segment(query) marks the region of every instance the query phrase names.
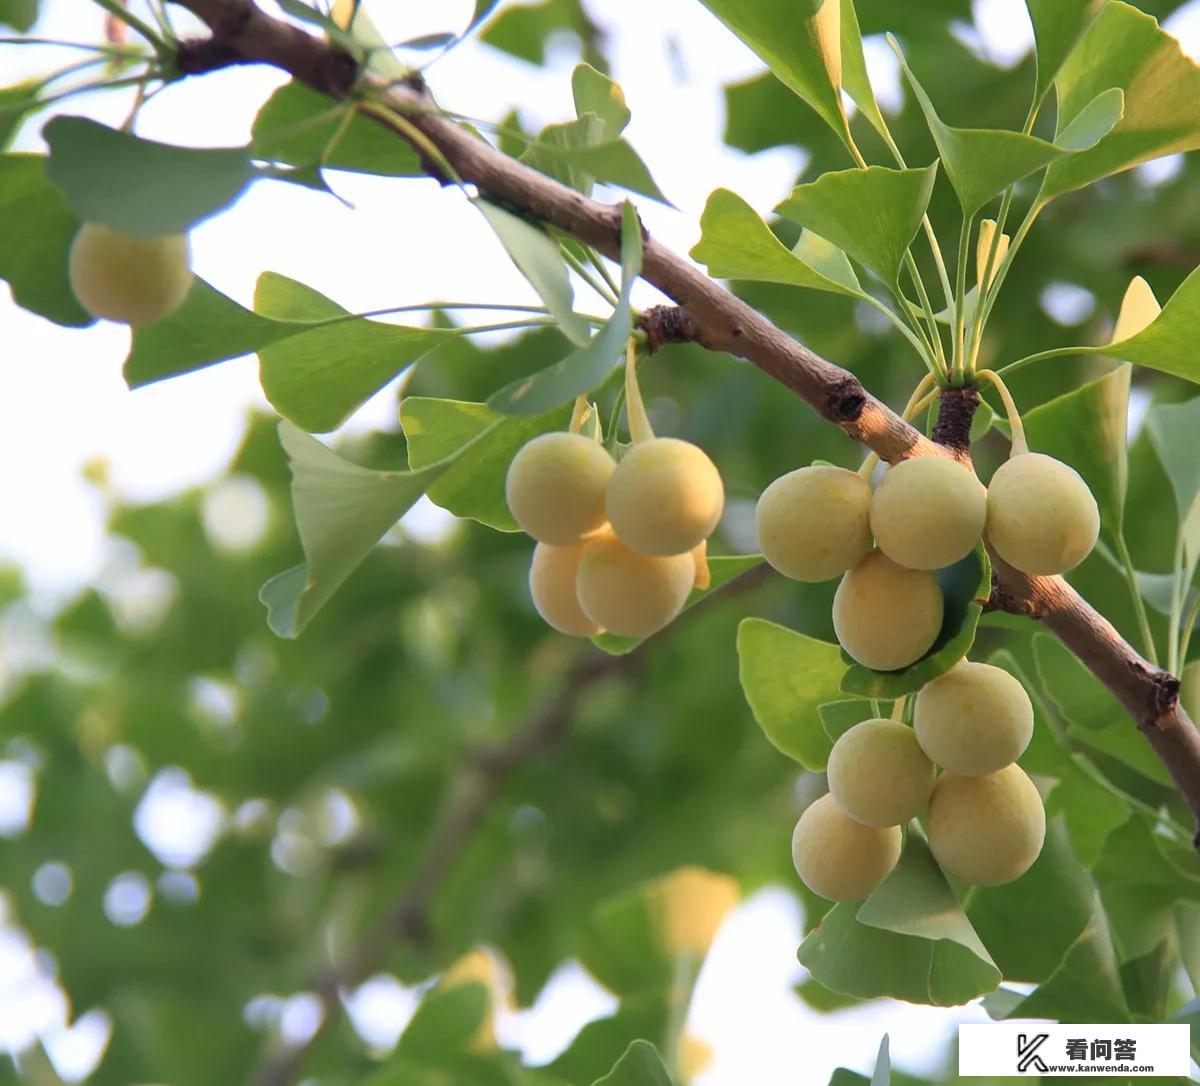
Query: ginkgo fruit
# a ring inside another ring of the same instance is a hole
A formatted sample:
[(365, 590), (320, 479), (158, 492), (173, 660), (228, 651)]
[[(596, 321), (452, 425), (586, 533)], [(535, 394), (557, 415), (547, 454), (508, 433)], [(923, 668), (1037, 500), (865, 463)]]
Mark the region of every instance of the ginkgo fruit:
[(605, 533), (584, 544), (576, 581), (577, 598), (584, 614), (593, 622), (614, 634), (631, 637), (646, 637), (668, 625), (678, 614), (691, 591), (696, 577), (696, 562), (691, 552), (670, 556), (650, 556), (632, 550), (612, 533)]
[(76, 233), (69, 252), (68, 271), (72, 290), (84, 309), (94, 317), (135, 325), (145, 325), (167, 317), (182, 305), (193, 283), (188, 240), (185, 235), (163, 235), (145, 238), (124, 234), (98, 223), (84, 223)]
[(873, 670), (890, 671), (905, 667), (919, 659), (933, 645), (941, 628), (944, 605), (941, 589), (933, 572), (903, 568), (877, 550), (869, 553), (843, 577), (835, 594), (832, 614), (835, 633), (844, 650), (857, 662)]
[(1020, 682), (1005, 670), (989, 664), (963, 660), (952, 669), (926, 684), (917, 695), (914, 718), (915, 736), (926, 755), (942, 768), (961, 776), (979, 776), (995, 772), (1016, 761), (1028, 746), (1034, 730), (1034, 715), (1030, 699)]
[(586, 615), (579, 604), (576, 585), (580, 561), (587, 543), (559, 546), (540, 543), (535, 547), (529, 575), (529, 584), (534, 605), (541, 617), (554, 629), (567, 635), (585, 637), (602, 633), (601, 627)]
[(871, 494), (870, 484), (856, 472), (830, 465), (812, 465), (787, 473), (771, 483), (760, 496), (756, 510), (756, 526), (759, 548), (767, 562), (785, 576), (804, 582), (819, 582), (840, 576), (855, 565), (871, 548), (869, 517)]
[(1044, 454), (1025, 452), (1011, 457), (995, 473), (988, 488), (986, 528), (988, 539), (1005, 562), (1028, 575), (1043, 575), (1063, 573), (1075, 567), (1086, 558), (1096, 543), (1100, 525), (1099, 511), (1095, 500), (1083, 478), (1070, 466)]
[(905, 460), (888, 468), (873, 495), (870, 507), (870, 529), (880, 550), (895, 562), (910, 569), (931, 570), (951, 565), (966, 556), (981, 539), (986, 518), (986, 493), (972, 471), (955, 460), (941, 456), (922, 456)]
[(933, 855), (946, 871), (969, 884), (991, 886), (1011, 882), (1026, 872), (1039, 856), (1045, 836), (1045, 811), (1037, 788), (1017, 764), (987, 775), (972, 778), (944, 772), (938, 780), (930, 800), (927, 820), (928, 842)]
[(898, 721), (883, 719), (870, 719), (853, 726), (836, 740), (828, 759), (827, 774), (830, 792), (843, 810), (856, 821), (874, 827), (895, 826), (905, 824), (926, 806), (934, 784), (935, 768), (918, 743), (912, 728)]
[(617, 464), (600, 442), (580, 434), (561, 431), (539, 435), (523, 446), (512, 460), (507, 473), (505, 489), (509, 510), (522, 529), (537, 541), (557, 546), (571, 545), (606, 524), (605, 492)]
[(795, 870), (807, 887), (821, 897), (834, 901), (859, 901), (869, 896), (895, 867), (901, 853), (902, 833), (899, 826), (881, 827), (868, 826), (854, 820), (841, 809), (832, 794), (826, 794), (815, 801), (804, 811), (795, 827), (792, 840), (792, 853)]
[(712, 460), (698, 446), (676, 438), (652, 438), (635, 443), (621, 460), (608, 485), (606, 501), (607, 518), (623, 543), (642, 555), (667, 556), (686, 553), (713, 533), (724, 508), (724, 489), (720, 474)]

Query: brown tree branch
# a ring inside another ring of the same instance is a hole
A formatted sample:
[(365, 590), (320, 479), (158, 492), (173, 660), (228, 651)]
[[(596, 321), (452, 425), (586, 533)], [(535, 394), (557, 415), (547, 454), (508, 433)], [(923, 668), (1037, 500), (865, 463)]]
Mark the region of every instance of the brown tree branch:
[[(689, 319), (677, 318), (671, 332), (746, 359), (795, 392), (822, 415), (890, 462), (916, 455), (955, 455), (956, 451), (933, 443), (863, 388), (858, 379), (787, 336), (768, 319), (651, 237), (646, 242), (642, 275), (685, 310)], [(1061, 578), (1030, 578), (998, 562), (1000, 583), (1006, 598), (1041, 619), (1123, 703), (1168, 768), (1196, 817), (1200, 821), (1200, 735), (1178, 703), (1178, 681), (1147, 662)], [(462, 180), (488, 196), (579, 239), (613, 259), (619, 256), (619, 209), (591, 200), (500, 152), (468, 130), (441, 115), (421, 86), (380, 86), (367, 79), (364, 89), (405, 121), (401, 124), (375, 113), (371, 115), (409, 141), (415, 128)], [(251, 0), (175, 0), (208, 24), (219, 48), (209, 45), (210, 54), (236, 58), (237, 63), (263, 62), (281, 69), (314, 89), (341, 99), (353, 92), (358, 74), (353, 61), (340, 49), (258, 9)], [(199, 45), (184, 47), (183, 56), (194, 57)]]

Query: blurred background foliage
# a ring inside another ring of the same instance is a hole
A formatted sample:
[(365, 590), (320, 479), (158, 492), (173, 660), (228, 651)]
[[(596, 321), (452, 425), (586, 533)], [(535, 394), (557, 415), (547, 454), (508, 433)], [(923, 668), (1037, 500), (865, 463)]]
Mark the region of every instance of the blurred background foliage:
[[(395, 1052), (370, 1047), (341, 1015), (324, 1029), (300, 1076), (322, 1084), (589, 1083), (607, 1073), (635, 1037), (655, 1040), (681, 1078), (704, 1059), (677, 1031), (700, 960), (733, 896), (780, 883), (802, 895), (786, 847), (792, 823), (822, 782), (777, 753), (756, 728), (737, 684), (736, 623), (754, 614), (827, 639), (832, 588), (763, 579), (707, 603), (633, 655), (596, 665), (597, 651), (547, 631), (526, 596), (530, 542), (467, 522), (434, 541), (397, 527), (295, 642), (273, 637), (256, 596), (261, 583), (300, 557), (274, 419), (256, 417), (224, 481), (157, 506), (111, 505), (110, 532), (128, 545), (125, 589), (98, 585), (39, 627), (15, 571), (3, 577), (6, 636), (43, 639), (4, 680), (0, 736), (6, 780), (32, 784), (28, 822), (17, 818), (0, 839), (0, 873), (9, 919), (49, 954), (76, 1013), (102, 1007), (112, 1017), (112, 1039), (90, 1082), (201, 1085), (246, 1081), (261, 1061), (306, 1035), (290, 1026), (285, 996), (308, 991), (408, 892), (445, 808), (478, 782), (487, 754), (548, 712), (565, 711), (565, 732), (504, 780), (418, 924), (387, 943), (369, 968), (422, 984), (484, 945), (506, 963), (516, 1004), (528, 1005), (560, 962), (576, 958), (621, 999), (616, 1015), (590, 1025), (550, 1067), (532, 1072), (488, 1043), (494, 968), (468, 956), (459, 988), (446, 979), (430, 990)], [(999, 659), (1029, 682), (1042, 717), (1029, 768), (1061, 780), (1049, 809), (1063, 818), (1028, 882), (977, 895), (969, 914), (1008, 979), (1043, 984), (1048, 1014), (1087, 1019), (1103, 1011), (1159, 1018), (1179, 1010), (1200, 967), (1200, 871), (1193, 859), (1154, 844), (1143, 813), (1179, 805), (1134, 728), (1024, 622), (988, 619), (975, 655)], [(1200, 163), (1181, 159), (1120, 175), (1056, 201), (1034, 231), (989, 328), (983, 357), (1001, 363), (1052, 346), (1105, 340), (1127, 280), (1140, 273), (1166, 299), (1200, 255)], [(714, 552), (753, 551), (753, 500), (776, 475), (817, 458), (855, 467), (862, 451), (751, 366), (689, 346), (668, 347), (645, 368), (655, 428), (700, 442), (720, 465), (731, 501)], [(966, 0), (908, 4), (857, 0), (864, 35), (892, 30), (949, 122), (1019, 128), (1033, 78), (1031, 59), (1007, 72), (978, 55), (955, 25), (971, 23)], [(918, 373), (905, 344), (847, 298), (746, 283), (739, 292), (807, 345), (851, 370), (892, 405), (902, 404)], [(806, 152), (805, 178), (848, 166), (845, 153), (810, 110), (766, 74), (727, 88), (726, 143), (749, 154), (785, 144)], [(1188, 383), (1144, 370), (1135, 372), (1128, 533), (1138, 569), (1167, 571), (1175, 518), (1166, 479), (1138, 422), (1148, 404), (1189, 398)], [(543, 331), (492, 349), (454, 340), (419, 363), (405, 392), (475, 401), (562, 353), (559, 334)], [(555, 0), (503, 6), (482, 31), (486, 41), (527, 63), (544, 63), (547, 39), (575, 38), (580, 57), (604, 67), (604, 5)], [(1011, 385), (1023, 407), (1046, 401), (1112, 369), (1106, 362), (1059, 360), (1021, 370)], [(1120, 576), (1096, 555), (1073, 579), (1131, 640), (1137, 631)], [(390, 431), (339, 446), (348, 459), (379, 468), (404, 464), (403, 435)], [(916, 163), (934, 157), (922, 116), (909, 96), (891, 129)], [(25, 1082), (59, 1081), (36, 1049), (4, 1065), (0, 1077)], [(809, 977), (799, 996), (829, 1012), (855, 1002)], [(957, 228), (952, 192), (940, 183), (930, 212), (938, 225)], [(976, 449), (984, 477), (1008, 451), (995, 430)], [(148, 810), (186, 822), (174, 835), (155, 834)], [(1162, 18), (1180, 5), (1165, 0), (1138, 5)], [(814, 899), (804, 914), (811, 927), (825, 909)], [(0, 3), (0, 18), (18, 24), (17, 7)]]

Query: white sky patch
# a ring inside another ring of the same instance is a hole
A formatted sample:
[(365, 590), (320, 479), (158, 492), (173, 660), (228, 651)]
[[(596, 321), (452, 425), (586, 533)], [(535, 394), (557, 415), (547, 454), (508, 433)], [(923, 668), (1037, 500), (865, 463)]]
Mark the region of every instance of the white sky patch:
[(377, 974), (343, 997), (346, 1012), (355, 1030), (372, 1049), (384, 1053), (391, 1051), (414, 1014), (421, 998), (417, 988), (401, 984), (398, 979), (389, 974)]
[(153, 889), (148, 878), (142, 872), (124, 872), (115, 877), (109, 884), (104, 894), (103, 905), (105, 914), (112, 923), (121, 927), (132, 927), (140, 923), (149, 912), (153, 899)]
[(526, 1009), (498, 1014), (496, 1023), (497, 1037), (502, 1045), (518, 1048), (530, 1064), (539, 1065), (550, 1062), (568, 1046), (580, 1029), (589, 1022), (613, 1014), (619, 1005), (616, 997), (596, 981), (578, 962), (569, 961), (557, 966), (531, 1006)]
[(1096, 298), (1092, 292), (1077, 284), (1058, 281), (1047, 284), (1041, 292), (1039, 302), (1044, 312), (1057, 323), (1064, 326), (1077, 325), (1089, 317), (1096, 309)]
[(214, 845), (225, 825), (224, 807), (214, 797), (193, 787), (189, 776), (179, 768), (163, 769), (154, 777), (135, 810), (134, 827), (139, 838), (164, 866), (186, 868), (198, 864)]
[(0, 837), (13, 838), (21, 835), (27, 829), (32, 817), (36, 793), (36, 781), (32, 769), (21, 761), (0, 761)]
[(270, 500), (261, 484), (251, 477), (238, 475), (220, 481), (205, 494), (202, 504), (202, 523), (209, 540), (218, 549), (237, 554), (253, 550), (262, 542), (271, 524), (272, 512)]

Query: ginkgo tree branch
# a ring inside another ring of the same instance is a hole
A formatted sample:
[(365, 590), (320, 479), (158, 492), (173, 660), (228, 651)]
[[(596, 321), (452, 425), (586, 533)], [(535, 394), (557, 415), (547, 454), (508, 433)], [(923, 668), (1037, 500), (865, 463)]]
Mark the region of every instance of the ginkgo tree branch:
[[(212, 37), (180, 47), (179, 68), (187, 74), (235, 64), (263, 62), (283, 70), (311, 88), (341, 100), (362, 93), (387, 107), (369, 114), (415, 146), (429, 174), (445, 181), (448, 173), (486, 196), (588, 244), (612, 259), (619, 258), (621, 209), (592, 200), (501, 152), (440, 112), (420, 81), (387, 86), (361, 74), (355, 60), (335, 45), (260, 10), (251, 0), (174, 0), (208, 24)], [(931, 441), (871, 394), (854, 375), (815, 354), (689, 262), (654, 239), (646, 237), (642, 276), (680, 306), (679, 312), (660, 311), (647, 329), (651, 343), (685, 339), (746, 359), (803, 398), (815, 410), (890, 463), (916, 455), (965, 455), (965, 433), (959, 446)], [(997, 561), (997, 587), (991, 605), (1035, 618), (1051, 631), (1111, 690), (1147, 737), (1200, 823), (1200, 733), (1178, 703), (1179, 680), (1147, 661), (1061, 577), (1028, 577)]]

